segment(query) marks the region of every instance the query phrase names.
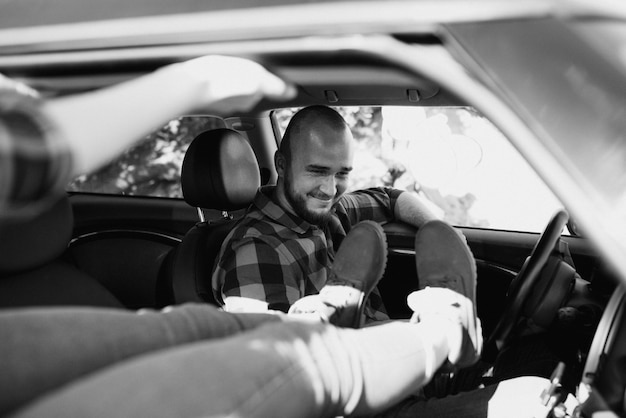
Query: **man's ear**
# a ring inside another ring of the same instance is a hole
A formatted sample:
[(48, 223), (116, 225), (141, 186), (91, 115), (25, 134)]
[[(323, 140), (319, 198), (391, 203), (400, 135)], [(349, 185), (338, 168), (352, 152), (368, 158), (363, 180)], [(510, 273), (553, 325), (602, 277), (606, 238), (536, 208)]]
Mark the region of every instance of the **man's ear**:
[(284, 156), (280, 151), (276, 151), (274, 156), (274, 160), (275, 168), (277, 172), (279, 177), (284, 177), (284, 174), (286, 170), (286, 160)]

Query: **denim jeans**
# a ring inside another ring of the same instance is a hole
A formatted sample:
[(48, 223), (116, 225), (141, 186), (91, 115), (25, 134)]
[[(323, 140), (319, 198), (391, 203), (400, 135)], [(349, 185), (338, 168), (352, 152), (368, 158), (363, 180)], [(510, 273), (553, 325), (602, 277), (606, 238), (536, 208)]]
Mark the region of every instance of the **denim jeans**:
[(538, 400), (544, 380), (508, 381), (494, 387), (448, 398), (425, 401), (410, 398), (424, 383), (424, 347), (415, 324), (395, 322), (358, 330), (337, 328), (326, 324), (293, 322), (272, 314), (229, 314), (205, 305), (188, 304), (164, 312), (151, 311), (140, 314), (125, 311), (82, 308), (58, 308), (5, 311), (0, 314), (0, 413), (20, 417), (183, 417), (243, 416), (260, 417), (317, 417), (382, 413), (388, 416), (515, 416), (502, 412)]

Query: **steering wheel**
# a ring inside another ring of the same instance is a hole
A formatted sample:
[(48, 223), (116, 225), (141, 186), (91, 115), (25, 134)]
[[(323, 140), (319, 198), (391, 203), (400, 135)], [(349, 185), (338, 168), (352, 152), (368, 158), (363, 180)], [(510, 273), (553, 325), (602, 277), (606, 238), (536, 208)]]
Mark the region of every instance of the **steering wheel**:
[(506, 343), (511, 335), (513, 329), (519, 320), (523, 309), (533, 289), (537, 284), (541, 271), (546, 264), (561, 235), (562, 231), (568, 220), (569, 216), (564, 210), (559, 210), (551, 219), (539, 239), (528, 258), (512, 282), (507, 293), (506, 307), (487, 342), (486, 347), (495, 347), (500, 350)]

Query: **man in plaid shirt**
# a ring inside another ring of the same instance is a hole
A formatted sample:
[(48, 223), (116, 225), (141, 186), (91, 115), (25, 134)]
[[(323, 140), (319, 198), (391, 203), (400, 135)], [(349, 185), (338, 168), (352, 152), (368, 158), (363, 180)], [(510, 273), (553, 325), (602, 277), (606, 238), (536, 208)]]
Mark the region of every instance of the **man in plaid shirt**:
[[(261, 187), (246, 215), (230, 233), (224, 243), (212, 278), (215, 298), (223, 305), (230, 296), (242, 297), (267, 302), (269, 309), (287, 312), (292, 305), (305, 296), (316, 294), (325, 286), (335, 253), (351, 227), (364, 220), (372, 220), (380, 223), (399, 220), (419, 227), (435, 217), (418, 198), (411, 194), (388, 188), (377, 188), (346, 193), (354, 155), (354, 140), (348, 125), (336, 111), (324, 106), (311, 106), (296, 113), (291, 120), (275, 158), (278, 180), (277, 185)], [(367, 321), (388, 319), (379, 294), (373, 291), (365, 311)]]

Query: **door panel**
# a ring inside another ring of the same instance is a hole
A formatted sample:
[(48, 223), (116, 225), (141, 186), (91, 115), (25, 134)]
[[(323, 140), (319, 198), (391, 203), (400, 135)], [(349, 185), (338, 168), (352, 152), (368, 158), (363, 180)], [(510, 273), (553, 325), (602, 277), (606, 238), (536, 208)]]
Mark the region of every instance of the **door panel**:
[[(489, 335), (504, 309), (505, 297), (511, 282), (534, 247), (540, 234), (469, 228), (461, 228), (476, 259), (478, 276), (477, 285), (477, 302), (479, 315), (482, 319), (485, 335)], [(406, 304), (406, 295), (418, 287), (418, 280), (415, 266), (414, 239), (416, 229), (403, 224), (393, 223), (384, 226), (388, 238), (389, 252), (388, 267), (379, 287), (389, 314), (393, 318), (409, 318), (411, 313)], [(611, 277), (591, 249), (589, 242), (579, 237), (562, 236), (567, 244), (577, 270), (588, 287), (593, 286), (600, 293), (606, 293), (611, 287)], [(583, 304), (584, 300), (576, 303)]]
[[(197, 210), (179, 199), (145, 198), (118, 196), (76, 194), (71, 196), (75, 220), (74, 236), (68, 254), (81, 269), (93, 275), (130, 307), (159, 306), (159, 276), (162, 263), (169, 251), (176, 246), (186, 231), (198, 221)], [(478, 280), (478, 308), (486, 332), (495, 323), (503, 308), (506, 293), (510, 283), (539, 238), (539, 234), (471, 228), (462, 228), (477, 262)], [(411, 313), (406, 305), (406, 295), (417, 288), (418, 282), (413, 251), (415, 228), (402, 224), (392, 223), (385, 226), (389, 247), (389, 258), (386, 272), (379, 286), (389, 313), (393, 318), (408, 318)], [(597, 287), (610, 288), (609, 275), (590, 248), (589, 243), (584, 238), (564, 236), (563, 240), (567, 242), (577, 270), (583, 279), (593, 283)], [(206, 219), (218, 219), (223, 215), (216, 211), (206, 211)], [(243, 216), (241, 211), (231, 214), (236, 217)]]
[[(179, 199), (144, 198), (124, 196), (73, 194), (71, 198), (75, 221), (74, 235), (67, 252), (67, 257), (83, 271), (94, 277), (123, 302), (128, 308), (135, 309), (145, 307), (160, 307), (169, 301), (162, 299), (162, 285), (161, 268), (166, 257), (172, 249), (176, 247), (187, 230), (199, 220), (197, 210)], [(220, 217), (221, 213), (206, 211), (207, 218)]]
[(70, 199), (73, 208), (75, 224), (74, 235), (79, 236), (105, 230), (143, 230), (157, 232), (170, 236), (180, 238), (198, 219), (197, 211), (181, 199), (174, 199), (113, 195), (89, 194), (71, 194)]

